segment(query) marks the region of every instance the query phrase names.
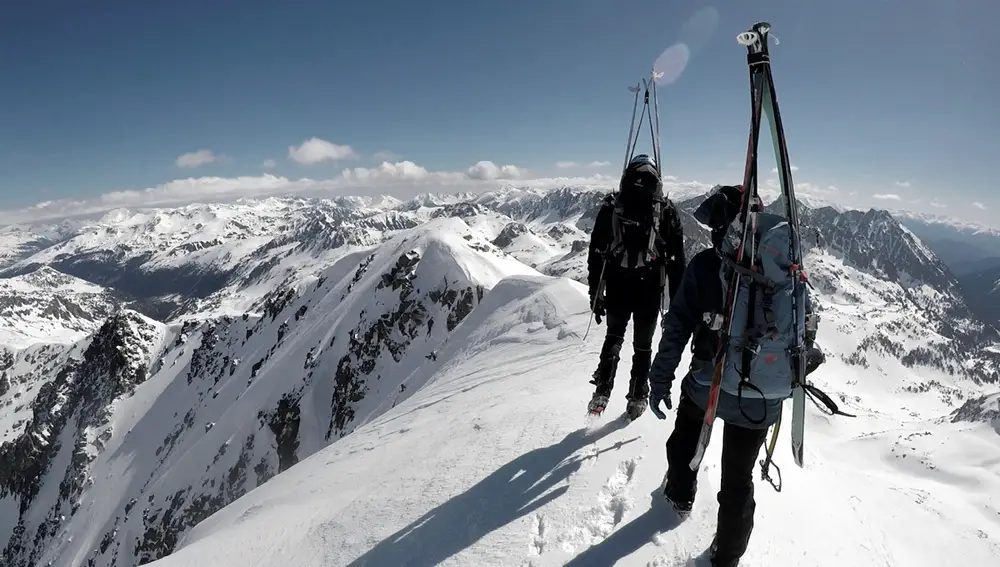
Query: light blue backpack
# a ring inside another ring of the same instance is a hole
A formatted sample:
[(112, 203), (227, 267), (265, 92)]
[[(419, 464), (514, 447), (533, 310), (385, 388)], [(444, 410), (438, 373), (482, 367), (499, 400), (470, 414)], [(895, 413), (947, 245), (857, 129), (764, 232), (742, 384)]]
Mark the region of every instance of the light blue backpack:
[[(752, 271), (735, 263), (736, 253), (742, 234), (739, 221), (732, 224), (722, 245), (723, 261), (720, 276), (723, 281), (723, 294), (727, 293), (732, 270), (736, 270), (740, 275), (730, 338), (721, 385), (722, 390), (745, 399), (785, 399), (791, 397), (794, 372), (792, 365), (794, 349), (804, 344), (808, 295), (805, 282), (795, 286), (796, 279), (804, 279), (800, 266), (793, 266), (790, 257), (792, 231), (786, 219), (778, 215), (762, 212), (757, 215), (758, 237), (759, 241)], [(751, 326), (746, 328), (752, 294), (754, 312)], [(751, 293), (751, 281), (756, 289)]]

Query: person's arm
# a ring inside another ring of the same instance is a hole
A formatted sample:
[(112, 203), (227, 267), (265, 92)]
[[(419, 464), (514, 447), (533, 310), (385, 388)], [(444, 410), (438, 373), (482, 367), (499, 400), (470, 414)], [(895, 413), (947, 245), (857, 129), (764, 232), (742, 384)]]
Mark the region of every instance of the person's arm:
[(602, 204), (596, 218), (589, 245), (587, 262), (588, 270), (588, 285), (592, 293), (596, 292), (603, 270), (605, 256), (610, 243), (611, 231), (612, 209), (607, 199)]
[(648, 375), (651, 388), (664, 392), (670, 389), (677, 369), (688, 341), (700, 322), (701, 316), (701, 301), (696, 260), (692, 262), (683, 273), (677, 293), (671, 303), (668, 311), (663, 318), (660, 341)]
[(664, 236), (665, 246), (666, 274), (668, 278), (668, 288), (669, 298), (672, 303), (680, 287), (685, 271), (686, 262), (684, 246), (683, 233), (679, 215), (674, 204), (668, 201), (662, 215), (661, 226), (669, 227)]

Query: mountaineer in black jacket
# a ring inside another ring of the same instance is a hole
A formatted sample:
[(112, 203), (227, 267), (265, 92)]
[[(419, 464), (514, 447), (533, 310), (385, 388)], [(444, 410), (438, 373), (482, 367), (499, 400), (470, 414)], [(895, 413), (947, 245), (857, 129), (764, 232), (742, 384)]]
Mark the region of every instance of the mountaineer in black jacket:
[[(663, 495), (682, 517), (691, 511), (697, 490), (696, 473), (689, 466), (697, 446), (709, 396), (709, 389), (720, 338), (717, 322), (724, 307), (722, 244), (726, 231), (738, 214), (742, 191), (740, 187), (724, 186), (708, 197), (695, 213), (695, 218), (711, 227), (713, 246), (696, 254), (686, 268), (679, 289), (663, 319), (660, 343), (649, 374), (651, 409), (659, 419), (667, 418), (658, 406), (662, 402), (671, 410), (671, 387), (686, 345), (691, 340), (692, 357), (690, 367), (682, 381), (674, 428), (666, 444), (668, 467)], [(783, 395), (756, 396), (748, 390), (740, 397), (722, 387), (719, 393), (716, 417), (724, 421), (721, 474), (716, 539), (712, 542), (712, 567), (735, 567), (746, 550), (752, 529), (755, 509), (753, 471), (758, 453), (765, 440), (768, 428), (780, 419)], [(806, 323), (804, 332), (807, 376), (825, 360), (815, 343), (818, 316), (812, 313), (811, 302), (806, 294)], [(770, 367), (768, 379), (791, 385), (791, 365)]]
[(603, 412), (612, 391), (621, 349), (630, 317), (634, 321), (631, 377), (627, 397), (627, 411), (632, 419), (638, 418), (647, 406), (648, 387), (647, 378), (652, 356), (652, 340), (661, 308), (663, 291), (669, 285), (669, 297), (673, 298), (679, 286), (685, 264), (682, 231), (676, 207), (663, 195), (662, 183), (655, 164), (648, 156), (642, 154), (634, 157), (623, 174), (618, 192), (606, 198), (597, 216), (591, 237), (588, 258), (588, 281), (592, 309), (598, 325), (606, 315), (608, 326), (598, 365), (591, 382), (596, 388), (588, 410), (595, 415)]

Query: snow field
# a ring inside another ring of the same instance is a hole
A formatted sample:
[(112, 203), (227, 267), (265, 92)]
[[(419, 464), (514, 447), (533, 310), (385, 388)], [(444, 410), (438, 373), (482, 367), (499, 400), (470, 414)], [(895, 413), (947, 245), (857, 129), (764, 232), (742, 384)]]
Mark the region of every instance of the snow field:
[[(583, 414), (592, 389), (588, 382), (604, 332), (599, 326), (581, 346), (588, 315), (584, 286), (536, 277), (502, 281), (479, 309), (463, 325), (468, 343), (410, 398), (202, 522), (181, 543), (178, 551), (155, 565), (355, 566), (508, 565), (543, 567), (558, 565), (695, 565), (714, 533), (722, 426), (717, 428), (699, 479), (699, 495), (691, 518), (680, 525), (656, 497), (665, 471), (664, 443), (672, 427), (672, 413), (662, 422), (649, 413), (628, 426), (615, 418), (624, 410), (623, 371), (604, 418), (591, 424)], [(784, 487), (780, 494), (758, 481), (756, 528), (742, 566), (887, 566), (992, 565), (999, 553), (1000, 521), (985, 521), (984, 497), (996, 512), (997, 465), (973, 478), (976, 491), (918, 470), (901, 469), (888, 455), (892, 441), (877, 431), (891, 418), (861, 414), (857, 420), (825, 418), (809, 405), (806, 433), (806, 466), (800, 470), (791, 463), (786, 422), (775, 457), (782, 468)], [(978, 448), (978, 460), (999, 442), (977, 427), (966, 433), (965, 448)], [(834, 359), (816, 375), (834, 384), (845, 366)], [(892, 395), (862, 383), (871, 405)], [(968, 467), (969, 452), (954, 449), (944, 460), (958, 458), (955, 468)], [(625, 369), (632, 353), (628, 336), (622, 357)], [(857, 440), (850, 431), (876, 432)], [(949, 436), (949, 443), (964, 442), (957, 436)], [(532, 284), (537, 292), (523, 293)]]

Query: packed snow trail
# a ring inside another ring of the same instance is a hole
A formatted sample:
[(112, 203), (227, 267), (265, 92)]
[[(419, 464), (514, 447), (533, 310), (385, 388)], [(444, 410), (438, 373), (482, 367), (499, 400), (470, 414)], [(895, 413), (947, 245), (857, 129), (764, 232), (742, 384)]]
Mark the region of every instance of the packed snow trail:
[[(616, 565), (699, 566), (714, 533), (721, 443), (711, 443), (699, 477), (699, 493), (691, 517), (681, 524), (658, 497), (665, 468), (664, 443), (672, 427), (673, 414), (661, 422), (648, 412), (631, 425), (621, 420), (630, 358), (630, 336), (626, 338), (616, 387), (604, 417), (590, 424), (584, 414), (604, 327), (580, 344), (589, 317), (585, 287), (569, 280), (520, 275), (501, 281), (450, 338), (452, 354), (416, 393), (367, 425), (313, 455), (199, 524), (180, 543), (175, 553), (153, 564), (159, 567), (206, 565), (271, 567), (286, 566), (409, 567), (507, 565), (539, 567)], [(776, 493), (758, 480), (755, 530), (741, 566), (885, 567), (995, 564), (1000, 554), (1000, 515), (997, 464), (985, 461), (1000, 445), (980, 428), (967, 432), (966, 454), (957, 455), (959, 425), (903, 422), (893, 412), (898, 406), (878, 383), (844, 386), (858, 372), (832, 357), (814, 376), (864, 397), (869, 407), (851, 406), (860, 416), (851, 422), (826, 418), (810, 405), (807, 410), (808, 454), (804, 470), (792, 465), (786, 429), (775, 457), (783, 472), (784, 491)], [(892, 458), (887, 447), (900, 431), (934, 427), (933, 448), (947, 450), (952, 468), (932, 470)], [(840, 340), (835, 321), (825, 320), (827, 343)], [(971, 466), (980, 454), (982, 469)]]

